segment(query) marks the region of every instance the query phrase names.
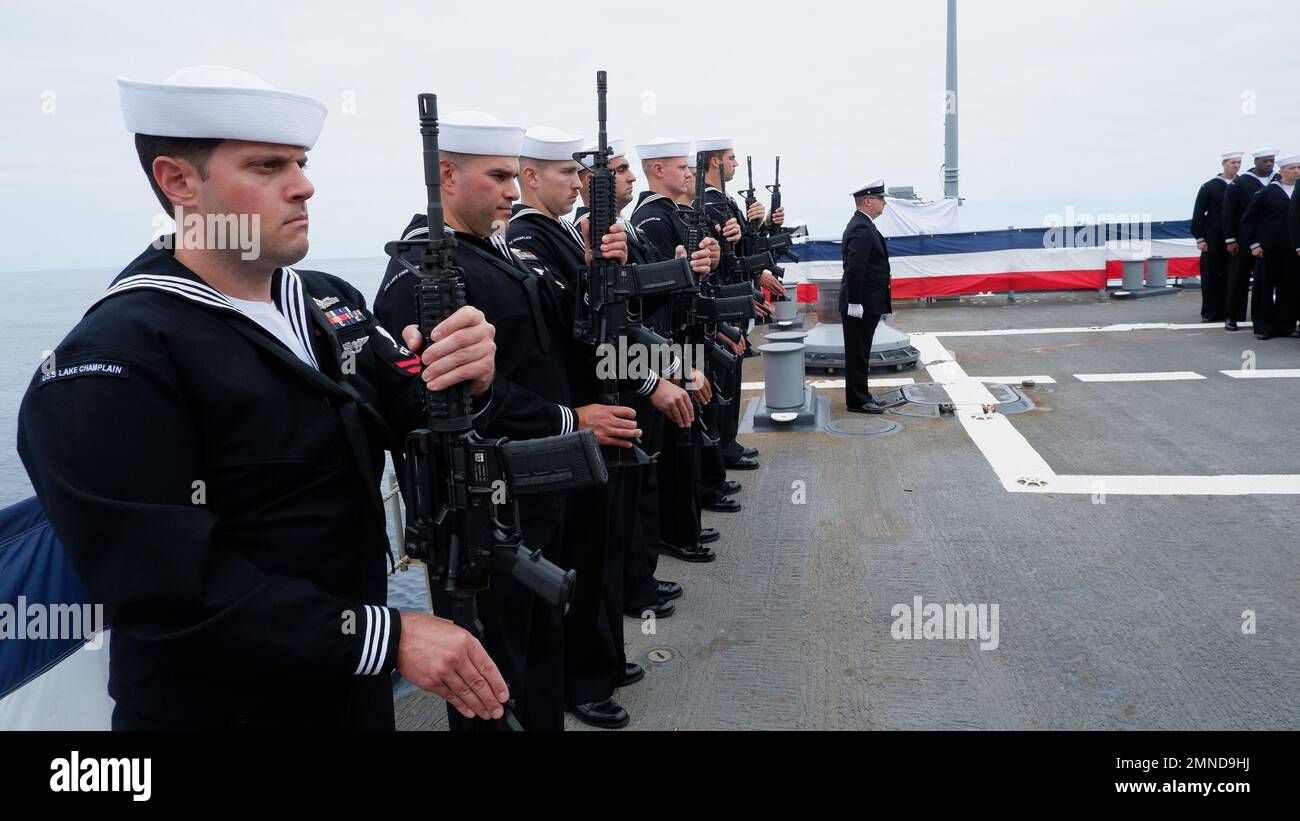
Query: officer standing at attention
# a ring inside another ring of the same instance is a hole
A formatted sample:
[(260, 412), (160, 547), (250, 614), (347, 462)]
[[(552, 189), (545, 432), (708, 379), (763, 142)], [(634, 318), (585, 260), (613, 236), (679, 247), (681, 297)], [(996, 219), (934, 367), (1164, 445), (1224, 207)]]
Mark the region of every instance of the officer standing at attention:
[[(440, 324), (427, 345), (413, 325), (403, 329), (401, 346), (369, 316), (363, 296), (340, 277), (289, 267), (308, 253), (307, 201), (315, 191), (302, 170), (324, 122), (326, 107), (312, 98), (275, 89), (255, 75), (217, 65), (178, 70), (161, 84), (118, 79), (125, 123), (159, 204), (178, 213), (178, 233), (162, 237), (128, 265), (34, 375), (19, 412), (18, 451), (55, 530), (93, 600), (103, 603), (111, 631), (109, 694), (114, 698), (113, 729), (393, 729), (391, 671), (443, 697), (466, 717), (499, 718), (508, 688), (477, 640), (447, 620), (385, 607), (388, 546), (379, 483), (384, 458), (421, 419), (423, 392), (467, 382), (478, 403), (476, 425), (486, 420), (493, 374), (493, 327), (468, 305)], [(249, 254), (210, 227), (246, 222), (258, 233), (259, 251)]]
[(1194, 205), (1191, 230), (1201, 255), (1199, 267), (1202, 287), (1201, 319), (1205, 322), (1224, 321), (1228, 330), (1236, 330), (1236, 316), (1228, 309), (1227, 294), (1227, 269), (1229, 259), (1223, 239), (1222, 203), (1229, 186), (1237, 176), (1244, 152), (1231, 152), (1221, 155), (1222, 172), (1201, 185)]
[(882, 316), (891, 312), (890, 269), (885, 239), (873, 222), (885, 210), (884, 179), (877, 179), (852, 192), (857, 208), (842, 237), (843, 274), (839, 299), (839, 309), (842, 316), (846, 361), (845, 401), (848, 411), (862, 413), (881, 413), (885, 408), (876, 402), (868, 387), (869, 356), (875, 330)]

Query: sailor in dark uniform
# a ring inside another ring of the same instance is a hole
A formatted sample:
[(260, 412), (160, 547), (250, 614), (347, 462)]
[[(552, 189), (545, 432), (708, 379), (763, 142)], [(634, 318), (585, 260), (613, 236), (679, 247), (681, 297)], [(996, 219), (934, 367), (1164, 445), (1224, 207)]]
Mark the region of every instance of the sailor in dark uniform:
[[(566, 705), (580, 721), (599, 727), (620, 728), (630, 721), (629, 715), (614, 698), (614, 690), (640, 679), (645, 671), (626, 662), (623, 638), (623, 590), (625, 470), (611, 470), (607, 485), (571, 494), (564, 541), (567, 558), (561, 564), (578, 572), (573, 602), (565, 621)], [(521, 203), (514, 206), (507, 235), (507, 244), (530, 264), (536, 260), (552, 276), (575, 308), (581, 268), (586, 264), (587, 252), (581, 229), (562, 217), (572, 211), (580, 192), (579, 165), (572, 157), (582, 149), (583, 138), (546, 127), (533, 127), (526, 132), (520, 154)], [(635, 439), (644, 435), (632, 407), (598, 405), (601, 392), (594, 348), (567, 367), (574, 402), (591, 404), (620, 425), (619, 432)], [(626, 262), (627, 251), (622, 226), (614, 225), (609, 234), (620, 238), (620, 248), (602, 244), (602, 255)], [(660, 377), (653, 372), (635, 390), (649, 397), (659, 389)], [(630, 448), (630, 437), (619, 441)]]
[(869, 356), (875, 330), (882, 316), (891, 312), (890, 269), (885, 239), (873, 222), (885, 210), (884, 179), (877, 179), (855, 190), (853, 195), (857, 208), (842, 237), (843, 274), (839, 299), (839, 308), (843, 321), (846, 367), (845, 402), (850, 412), (881, 413), (885, 409), (875, 401), (868, 387)]
[[(1247, 250), (1242, 251), (1237, 239), (1241, 236), (1241, 219), (1254, 194), (1278, 177), (1273, 171), (1277, 150), (1272, 148), (1261, 148), (1252, 153), (1254, 163), (1251, 169), (1239, 174), (1228, 186), (1221, 207), (1225, 249), (1229, 255), (1226, 326), (1228, 330), (1237, 330), (1237, 322), (1245, 321), (1247, 314), (1247, 299), (1256, 258)], [(1256, 307), (1252, 301), (1252, 319)], [(1258, 299), (1258, 288), (1254, 291)]]
[[(402, 343), (376, 324), (359, 292), (337, 276), (290, 267), (307, 252), (307, 201), (315, 191), (300, 169), (322, 126), (326, 106), (232, 68), (203, 66), (180, 70), (162, 84), (119, 80), (125, 121), (159, 202), (210, 225), (209, 216), (252, 221), (261, 245), (251, 256), (185, 221), (129, 264), (35, 374), (19, 412), (18, 450), (48, 516), (93, 600), (103, 603), (112, 630), (109, 688), (115, 729), (392, 729), (391, 672), (446, 697), (467, 715), (499, 717), (507, 686), (473, 636), (447, 621), (385, 607), (389, 551), (378, 487), (384, 457), (422, 417), (421, 360), (431, 390), (469, 381), (485, 423), (492, 375), (492, 328), (469, 306), (438, 326), (445, 337), (424, 349), (416, 328), (403, 328)], [(447, 354), (466, 357), (459, 368)]]
[[(627, 472), (625, 525), (624, 596), (623, 604), (625, 615), (643, 619), (648, 611), (657, 618), (669, 617), (676, 611), (672, 601), (684, 594), (680, 583), (655, 579), (660, 543), (658, 463), (665, 447), (676, 447), (673, 432), (679, 428), (689, 430), (694, 423), (694, 407), (687, 392), (673, 382), (666, 382), (661, 388), (668, 415), (660, 411), (650, 399), (632, 390), (621, 390), (621, 401), (636, 410), (638, 422), (643, 430), (642, 449), (656, 458), (655, 462)], [(615, 206), (619, 214), (631, 202), (636, 176), (626, 156), (622, 139), (609, 142), (611, 153), (609, 165), (614, 178)], [(664, 295), (632, 300), (627, 309), (640, 317), (643, 324), (666, 339), (671, 337), (671, 297)], [(626, 231), (630, 263), (645, 264), (667, 260), (620, 215), (619, 222)], [(582, 184), (582, 201), (588, 202), (591, 175), (588, 156), (579, 173)], [(682, 361), (674, 356), (661, 375), (672, 378), (681, 376)], [(584, 204), (574, 212), (573, 222), (578, 225), (587, 219), (590, 209)], [(709, 269), (709, 253), (700, 250), (697, 266), (706, 275)], [(584, 153), (595, 151), (596, 144), (584, 147)], [(657, 355), (648, 359), (657, 362), (668, 357)], [(673, 510), (670, 515), (679, 516), (690, 513)]]
[[(675, 198), (691, 195), (693, 177), (688, 159), (691, 143), (669, 138), (663, 138), (636, 145), (649, 190), (641, 193), (629, 220), (639, 237), (652, 247), (661, 259), (687, 244), (687, 228)], [(715, 551), (703, 545), (719, 540), (719, 533), (713, 528), (701, 528), (700, 497), (700, 447), (669, 436), (665, 440), (658, 462), (658, 478), (660, 486), (659, 533), (661, 551), (684, 561), (706, 562), (716, 559)], [(706, 238), (701, 245), (710, 251), (709, 269), (716, 267), (719, 255), (716, 239)], [(701, 421), (717, 417), (708, 413), (709, 395), (701, 397)], [(707, 391), (712, 390), (698, 373), (695, 380)], [(712, 451), (717, 454), (721, 473), (720, 453), (715, 446)]]
[[(735, 245), (735, 252), (744, 256), (749, 250), (744, 244), (744, 226), (752, 218), (762, 221), (765, 215), (763, 205), (757, 201), (752, 205), (748, 214), (730, 197), (721, 190), (723, 183), (733, 178), (737, 164), (734, 148), (734, 141), (730, 138), (709, 138), (695, 141), (695, 152), (706, 152), (708, 184), (706, 188), (705, 200), (711, 219), (723, 228), (722, 241)], [(736, 441), (741, 405), (742, 363), (738, 362), (725, 389), (734, 400), (722, 409), (719, 420), (720, 445), (724, 466), (729, 470), (754, 470), (759, 466), (756, 449), (744, 447)], [(753, 356), (747, 336), (743, 336), (736, 355)]]
[(1252, 317), (1256, 338), (1263, 340), (1278, 336), (1290, 336), (1295, 332), (1298, 315), (1297, 295), (1300, 291), (1300, 262), (1290, 230), (1290, 211), (1296, 182), (1300, 175), (1300, 154), (1279, 158), (1280, 176), (1256, 192), (1241, 219), (1242, 238), (1256, 262), (1255, 279), (1255, 297), (1252, 304)]
[(1222, 203), (1229, 185), (1236, 177), (1240, 168), (1243, 151), (1222, 154), (1222, 172), (1201, 185), (1195, 201), (1191, 225), (1192, 234), (1201, 253), (1199, 270), (1202, 288), (1201, 319), (1206, 322), (1225, 321), (1225, 326), (1235, 326), (1235, 320), (1227, 308), (1227, 264), (1229, 259), (1223, 239)]
[[(485, 431), (488, 436), (527, 439), (570, 433), (579, 428), (587, 409), (575, 407), (570, 397), (567, 364), (573, 344), (567, 318), (569, 311), (555, 285), (535, 261), (525, 264), (493, 229), (505, 223), (518, 193), (515, 181), (524, 131), (481, 112), (454, 112), (440, 121), (440, 179), (447, 229), (456, 236), (456, 263), (463, 270), (467, 302), (483, 311), (507, 345), (498, 350), (494, 411)], [(477, 599), (485, 646), (496, 661), (517, 702), (516, 717), (527, 730), (564, 729), (564, 653), (562, 612), (542, 601), (509, 575), (499, 574)], [(518, 498), (524, 542), (553, 562), (562, 563), (564, 496), (528, 495)], [(391, 260), (374, 302), (376, 315), (387, 329), (401, 328), (415, 320), (414, 288), (417, 277)], [(404, 240), (428, 236), (427, 214), (416, 214), (402, 234)], [(435, 610), (449, 614), (451, 603), (443, 591), (433, 591)], [(451, 715), (451, 727), (461, 730), (464, 724)]]

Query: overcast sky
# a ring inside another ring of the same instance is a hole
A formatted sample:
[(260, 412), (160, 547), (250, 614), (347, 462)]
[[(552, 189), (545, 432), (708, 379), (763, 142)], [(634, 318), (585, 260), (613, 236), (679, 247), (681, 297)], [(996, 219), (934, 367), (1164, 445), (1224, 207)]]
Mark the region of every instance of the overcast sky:
[[(312, 258), (374, 256), (424, 204), (414, 95), (436, 91), (442, 111), (479, 108), (522, 126), (543, 124), (594, 136), (596, 68), (609, 70), (611, 133), (634, 143), (658, 136), (735, 136), (738, 156), (754, 155), (758, 186), (771, 182), (772, 156), (782, 156), (783, 196), (790, 218), (807, 222), (814, 236), (838, 236), (851, 211), (848, 191), (877, 175), (933, 199), (942, 196), (945, 1), (800, 2), (607, 4), (535, 2), (363, 2), (75, 3), (48, 0), (22, 9), (6, 3), (0, 32), (0, 191), (0, 270), (122, 266), (148, 244), (157, 208), (121, 120), (114, 76), (157, 82), (185, 64), (225, 64), (255, 72), (277, 86), (323, 100), (331, 110), (310, 161)], [(1047, 215), (1064, 211), (1149, 214), (1155, 219), (1186, 219), (1198, 184), (1217, 172), (1220, 152), (1266, 145), (1300, 151), (1300, 61), (1287, 19), (1292, 3), (1105, 0), (1060, 4), (1032, 0), (959, 0), (961, 229), (1041, 226)]]

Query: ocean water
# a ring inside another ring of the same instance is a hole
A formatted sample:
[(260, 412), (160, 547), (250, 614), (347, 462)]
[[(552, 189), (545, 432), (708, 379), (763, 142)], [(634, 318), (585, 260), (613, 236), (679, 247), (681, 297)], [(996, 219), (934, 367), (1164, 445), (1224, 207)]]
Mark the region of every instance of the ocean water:
[[(0, 358), (0, 484), (0, 507), (5, 507), (33, 495), (32, 487), (16, 451), (17, 416), (23, 395), (47, 351), (52, 350), (109, 285), (121, 267), (95, 269), (0, 273), (0, 303), (7, 306), (8, 321), (0, 336), (5, 348)], [(370, 300), (376, 292), (385, 267), (384, 258), (357, 258), (340, 260), (307, 260), (295, 267), (329, 272), (348, 280)], [(423, 571), (414, 570), (390, 576), (389, 604), (407, 610), (427, 608), (427, 587)], [(389, 541), (395, 544), (390, 510)]]

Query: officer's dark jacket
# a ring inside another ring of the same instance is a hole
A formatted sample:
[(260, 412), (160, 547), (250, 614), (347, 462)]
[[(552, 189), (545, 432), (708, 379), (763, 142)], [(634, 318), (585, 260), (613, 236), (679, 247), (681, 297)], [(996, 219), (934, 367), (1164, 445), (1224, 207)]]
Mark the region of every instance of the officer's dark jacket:
[(1260, 245), (1266, 252), (1281, 253), (1288, 252), (1295, 247), (1291, 240), (1288, 222), (1288, 212), (1291, 202), (1281, 184), (1275, 181), (1255, 192), (1241, 219), (1241, 240), (1249, 249)]
[(1222, 246), (1224, 239), (1222, 213), (1223, 201), (1230, 183), (1222, 177), (1216, 176), (1203, 184), (1198, 191), (1194, 206), (1191, 227), (1192, 237), (1198, 241), (1206, 241), (1211, 247)]
[(379, 485), (384, 451), (417, 422), (420, 405), (419, 359), (377, 326), (359, 292), (342, 279), (320, 272), (277, 269), (271, 286), (274, 300), (320, 368), (313, 369), (163, 249), (150, 247), (126, 268), (33, 377), (21, 406), (17, 446), (36, 491), (83, 582), (112, 627), (109, 693), (120, 705), (136, 714), (165, 719), (315, 727), (392, 727), (391, 681), (400, 631), (398, 612), (385, 606), (388, 548)]
[(891, 312), (890, 269), (885, 240), (870, 218), (861, 211), (855, 211), (842, 237), (842, 251), (843, 273), (838, 307), (842, 314), (847, 314), (849, 304), (861, 304), (866, 315), (883, 315)]

